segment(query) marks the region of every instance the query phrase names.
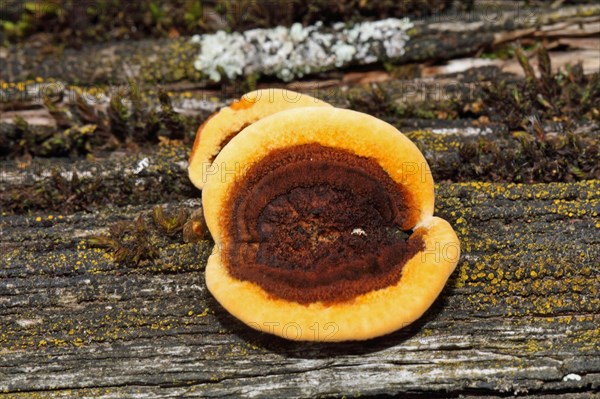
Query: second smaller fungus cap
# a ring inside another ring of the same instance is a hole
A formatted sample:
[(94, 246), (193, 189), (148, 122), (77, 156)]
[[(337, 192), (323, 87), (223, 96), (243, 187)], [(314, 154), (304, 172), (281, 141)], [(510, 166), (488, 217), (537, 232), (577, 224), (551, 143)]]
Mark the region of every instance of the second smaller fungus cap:
[(197, 188), (202, 189), (209, 175), (214, 172), (211, 164), (221, 149), (243, 129), (253, 123), (262, 118), (284, 110), (303, 107), (332, 107), (328, 103), (305, 94), (283, 89), (270, 88), (253, 91), (245, 94), (238, 100), (211, 115), (198, 129), (189, 159), (189, 176), (192, 182)]

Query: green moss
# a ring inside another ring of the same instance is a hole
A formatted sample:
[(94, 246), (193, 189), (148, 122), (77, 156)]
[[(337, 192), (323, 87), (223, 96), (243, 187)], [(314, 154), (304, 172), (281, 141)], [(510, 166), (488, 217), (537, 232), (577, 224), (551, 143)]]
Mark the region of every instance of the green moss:
[(12, 41), (18, 41), (38, 33), (48, 33), (53, 42), (67, 44), (71, 46), (80, 46), (86, 43), (113, 40), (140, 39), (149, 37), (162, 38), (210, 32), (218, 30), (236, 31), (281, 25), (290, 25), (295, 22), (310, 24), (319, 21), (327, 23), (340, 21), (349, 22), (390, 17), (421, 17), (448, 9), (452, 5), (442, 0), (407, 0), (400, 2), (383, 2), (352, 0), (345, 0), (334, 3), (321, 0), (309, 2), (294, 0), (279, 0), (267, 2), (228, 0), (176, 0), (168, 2), (153, 0), (141, 0), (133, 3), (120, 0), (96, 0), (92, 6), (81, 3), (57, 0), (52, 2), (25, 2), (23, 7), (19, 2), (10, 1), (5, 6), (6, 20), (0, 20), (0, 32)]
[(25, 213), (37, 211), (52, 212), (70, 212), (97, 209), (134, 203), (143, 204), (154, 204), (166, 201), (193, 197), (199, 195), (190, 183), (185, 171), (181, 169), (180, 163), (187, 158), (188, 147), (177, 141), (172, 141), (159, 146), (158, 152), (148, 159), (148, 164), (142, 176), (134, 172), (145, 156), (132, 156), (114, 161), (107, 160), (97, 163), (80, 161), (81, 168), (79, 174), (76, 168), (67, 170), (51, 169), (49, 175), (39, 176), (38, 173), (48, 174), (48, 170), (32, 167), (34, 171), (26, 183), (11, 186), (0, 192), (0, 201), (3, 211), (10, 213)]
[(591, 121), (600, 118), (600, 73), (585, 75), (581, 64), (570, 66), (563, 71), (552, 73), (550, 58), (547, 51), (543, 46), (538, 46), (537, 52), (540, 76), (536, 75), (524, 50), (519, 47), (514, 48), (515, 55), (526, 75), (526, 79), (512, 81), (500, 80), (495, 84), (482, 87), (483, 95), (484, 112), (490, 120), (505, 123), (511, 130), (525, 130), (537, 135), (543, 141), (545, 134), (542, 124), (546, 122), (555, 121), (563, 121), (567, 127), (573, 123), (585, 120)]
[(537, 182), (576, 181), (600, 178), (600, 171), (596, 166), (600, 151), (597, 134), (593, 133), (587, 134), (569, 132), (541, 140), (527, 133), (500, 134), (470, 138), (453, 135), (444, 135), (423, 131), (413, 131), (406, 134), (425, 155), (436, 181), (450, 180), (455, 182), (476, 180), (485, 181), (501, 181), (530, 183)]

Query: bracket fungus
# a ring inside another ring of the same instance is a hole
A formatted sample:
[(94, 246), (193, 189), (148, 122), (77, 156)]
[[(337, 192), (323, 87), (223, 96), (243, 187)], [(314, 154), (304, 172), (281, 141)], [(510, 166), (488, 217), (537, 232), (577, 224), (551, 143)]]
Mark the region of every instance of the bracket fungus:
[(292, 340), (323, 341), (365, 340), (392, 332), (413, 322), (429, 308), (441, 291), (458, 261), (460, 250), (456, 234), (446, 221), (434, 216), (434, 183), (427, 163), (415, 145), (391, 125), (367, 114), (330, 107), (307, 107), (279, 111), (250, 124), (224, 145), (214, 160), (213, 167), (227, 171), (206, 176), (202, 199), (207, 226), (215, 242), (215, 250), (208, 260), (206, 271), (206, 286), (221, 305), (248, 326)]
[(323, 106), (332, 107), (328, 103), (307, 95), (288, 90), (270, 88), (249, 92), (233, 103), (210, 116), (198, 129), (189, 159), (189, 176), (192, 182), (197, 188), (202, 189), (208, 175), (219, 171), (212, 168), (212, 162), (221, 149), (225, 145), (242, 130), (247, 126), (264, 117), (283, 110), (311, 106)]

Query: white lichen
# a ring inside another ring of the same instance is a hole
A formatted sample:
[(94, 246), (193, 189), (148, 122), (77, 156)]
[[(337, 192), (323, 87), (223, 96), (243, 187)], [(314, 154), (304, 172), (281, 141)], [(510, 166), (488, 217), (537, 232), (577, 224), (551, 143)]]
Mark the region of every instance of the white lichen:
[(580, 375), (572, 373), (568, 374), (563, 377), (563, 381), (581, 381), (582, 377)]
[(489, 128), (471, 127), (463, 127), (459, 128), (435, 128), (430, 131), (435, 134), (446, 135), (474, 136), (483, 136), (488, 135), (493, 133), (493, 130)]
[(137, 163), (136, 167), (133, 169), (133, 173), (135, 174), (139, 174), (140, 173), (149, 166), (149, 158), (147, 157), (145, 157)]
[(224, 75), (230, 79), (257, 73), (264, 75), (276, 76), (286, 81), (315, 72), (346, 66), (350, 64), (366, 64), (400, 57), (404, 54), (406, 42), (410, 39), (406, 32), (414, 26), (408, 19), (397, 19), (391, 18), (378, 21), (359, 23), (349, 27), (342, 23), (337, 23), (327, 29), (321, 22), (305, 28), (297, 22), (288, 28), (280, 26), (272, 29), (254, 29), (243, 32), (226, 33), (222, 31), (216, 33), (193, 37), (192, 41), (200, 44), (201, 50), (194, 64), (195, 68), (201, 71), (214, 81), (220, 81)]
[(351, 234), (352, 235), (363, 236), (367, 236), (367, 234), (363, 229), (359, 228), (354, 228)]

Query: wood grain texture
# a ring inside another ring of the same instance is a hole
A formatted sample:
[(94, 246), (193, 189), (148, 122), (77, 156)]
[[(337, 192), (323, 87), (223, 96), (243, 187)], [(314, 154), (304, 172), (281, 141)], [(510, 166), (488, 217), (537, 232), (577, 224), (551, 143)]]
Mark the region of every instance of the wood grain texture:
[[(600, 387), (600, 277), (597, 261), (600, 257), (600, 182), (526, 185), (475, 183), (438, 185), (436, 214), (450, 221), (462, 242), (463, 254), (458, 267), (438, 301), (418, 322), (396, 333), (371, 341), (333, 345), (290, 342), (250, 330), (227, 314), (206, 291), (202, 271), (212, 243), (184, 244), (180, 237), (158, 236), (154, 243), (160, 251), (159, 258), (138, 267), (117, 265), (106, 250), (87, 246), (84, 237), (100, 232), (115, 221), (134, 218), (151, 207), (132, 204), (107, 205), (87, 212), (2, 216), (0, 227), (2, 257), (0, 263), (0, 389), (5, 397), (107, 398), (208, 397), (251, 397), (368, 396), (381, 394), (448, 395), (499, 395), (528, 392), (542, 396), (580, 393), (584, 397)], [(191, 198), (170, 204), (194, 209), (200, 202)]]
[[(25, 170), (12, 162), (0, 160), (0, 398), (149, 398), (264, 397), (268, 398), (325, 397), (498, 398), (527, 393), (538, 399), (599, 397), (600, 383), (600, 181), (523, 185), (500, 183), (441, 183), (436, 186), (436, 214), (452, 223), (462, 243), (462, 257), (441, 296), (421, 319), (396, 333), (370, 341), (329, 344), (291, 342), (251, 330), (229, 315), (207, 292), (203, 275), (206, 259), (213, 249), (209, 240), (187, 245), (179, 234), (169, 237), (152, 223), (152, 206), (162, 204), (191, 211), (199, 207), (201, 193), (190, 184), (186, 172), (187, 149), (163, 145), (132, 157), (113, 153), (106, 159), (35, 159)], [(84, 87), (100, 84), (154, 86), (158, 82), (174, 93), (174, 107), (188, 116), (202, 118), (238, 94), (210, 84), (192, 65), (199, 49), (187, 39), (111, 43), (47, 54), (35, 49), (0, 48), (0, 80), (15, 82), (14, 89), (0, 91), (0, 147), (17, 135), (16, 114), (28, 122), (34, 135), (48, 135), (59, 129), (57, 120), (26, 89), (39, 77), (63, 96), (61, 106), (75, 100), (67, 83)], [(511, 10), (467, 22), (441, 18), (417, 22), (401, 64), (470, 56), (486, 48), (519, 39), (590, 40), (597, 45), (599, 5), (589, 4), (552, 10)], [(509, 133), (506, 125), (492, 124), (476, 129), (463, 121), (432, 120), (431, 130), (453, 130), (456, 134), (426, 134), (421, 120), (403, 119), (389, 121), (411, 134), (432, 164), (451, 170), (460, 166), (459, 144), (485, 137), (497, 142)], [(89, 236), (101, 234), (117, 221), (136, 219), (141, 213), (148, 227), (150, 244), (160, 252), (157, 258), (136, 264), (117, 263), (109, 250), (89, 246)], [(391, 94), (386, 103), (431, 101), (425, 94), (445, 84), (456, 83), (467, 96), (476, 84), (490, 80), (484, 76), (403, 81), (387, 72), (383, 78), (364, 70), (353, 79), (384, 79)], [(295, 84), (304, 91), (340, 106), (349, 107), (347, 92), (364, 94), (366, 87), (341, 87), (345, 73), (335, 70)], [(588, 124), (578, 134), (593, 135), (598, 125)], [(333, 331), (325, 326), (315, 326), (315, 333), (328, 334)], [(106, 109), (107, 102), (95, 102), (94, 110)], [(147, 107), (159, 107), (156, 98), (150, 98)]]

